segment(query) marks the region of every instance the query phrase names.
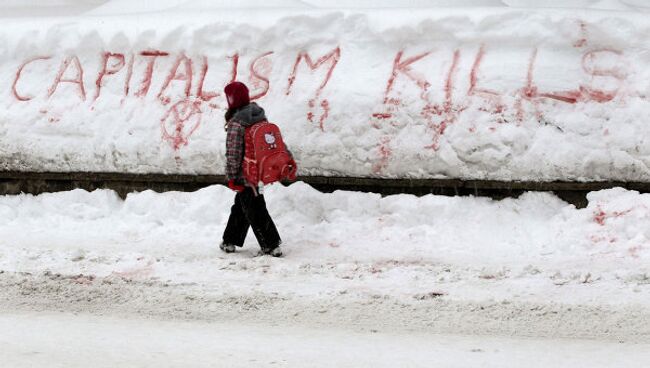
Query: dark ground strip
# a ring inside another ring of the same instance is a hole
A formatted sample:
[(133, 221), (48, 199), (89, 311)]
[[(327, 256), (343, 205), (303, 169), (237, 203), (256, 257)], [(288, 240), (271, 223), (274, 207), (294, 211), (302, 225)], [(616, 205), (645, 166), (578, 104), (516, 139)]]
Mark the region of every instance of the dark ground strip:
[[(403, 193), (418, 195), (432, 194), (453, 196), (460, 195), (484, 196), (496, 199), (516, 197), (527, 191), (538, 191), (553, 192), (564, 200), (581, 208), (587, 205), (586, 193), (593, 191), (616, 187), (620, 187), (645, 193), (650, 191), (650, 183), (640, 182), (616, 182), (612, 181), (590, 182), (574, 182), (560, 181), (548, 182), (439, 179), (398, 179), (351, 177), (302, 176), (298, 179), (323, 192), (331, 192), (335, 190), (346, 190), (378, 193), (384, 195)], [(158, 192), (171, 191), (193, 191), (215, 184), (224, 184), (225, 178), (221, 175), (142, 174), (87, 172), (27, 172), (5, 171), (0, 173), (0, 194), (38, 193), (64, 191), (80, 188), (85, 190), (104, 189), (112, 189), (124, 198), (127, 193), (150, 189)]]

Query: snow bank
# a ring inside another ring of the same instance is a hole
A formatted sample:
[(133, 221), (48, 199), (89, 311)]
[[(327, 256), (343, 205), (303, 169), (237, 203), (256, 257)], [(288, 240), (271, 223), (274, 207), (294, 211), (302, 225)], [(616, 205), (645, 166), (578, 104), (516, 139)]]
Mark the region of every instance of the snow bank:
[(316, 330), (331, 325), (386, 331), (420, 331), (461, 334), (597, 338), (650, 342), (650, 256), (649, 245), (650, 195), (617, 189), (590, 193), (590, 206), (580, 210), (547, 193), (528, 193), (520, 198), (496, 201), (485, 198), (399, 195), (384, 197), (370, 193), (340, 192), (325, 194), (299, 182), (288, 188), (272, 186), (265, 197), (282, 236), (285, 258), (255, 257), (258, 246), (252, 234), (235, 254), (224, 254), (218, 247), (234, 195), (224, 186), (214, 186), (192, 193), (136, 193), (122, 200), (112, 191), (103, 190), (0, 197), (0, 311), (29, 309), (153, 316), (167, 318), (308, 324)]
[(441, 291), (453, 299), (474, 300), (509, 298), (538, 301), (552, 296), (566, 303), (601, 303), (605, 301), (650, 304), (647, 294), (638, 289), (648, 285), (650, 200), (650, 195), (617, 189), (591, 193), (589, 207), (579, 210), (547, 193), (526, 193), (521, 198), (496, 201), (485, 198), (399, 195), (383, 197), (374, 194), (349, 192), (321, 193), (301, 182), (288, 187), (270, 187), (266, 199), (283, 238), (286, 257), (278, 263), (250, 259), (259, 247), (250, 233), (243, 250), (233, 255), (225, 255), (216, 249), (228, 217), (233, 194), (224, 186), (213, 186), (194, 193), (171, 192), (160, 194), (150, 191), (129, 195), (123, 202), (113, 191), (103, 190), (0, 197), (0, 271), (39, 273), (46, 271), (72, 275), (85, 274), (94, 277), (116, 276), (139, 280), (161, 280), (176, 284), (190, 282), (208, 286), (218, 284), (218, 293), (275, 292), (312, 296), (355, 291), (384, 294), (409, 299), (418, 294)]
[[(97, 8), (93, 16), (67, 18), (7, 19), (0, 30), (0, 121), (0, 163), (3, 170), (48, 171), (96, 171), (222, 174), (224, 164), (223, 85), (236, 78), (249, 84), (256, 100), (267, 109), (269, 118), (279, 124), (299, 161), (302, 175), (324, 175), (514, 180), (650, 180), (649, 124), (650, 60), (648, 37), (650, 18), (633, 2), (618, 2), (620, 11), (491, 7), (472, 8), (412, 8), (339, 11), (319, 8), (310, 1), (278, 1), (279, 8), (256, 11), (169, 0), (160, 4), (164, 9), (147, 16), (118, 14), (113, 2)], [(596, 9), (614, 2), (583, 2)], [(530, 2), (512, 1), (512, 6), (529, 6)]]

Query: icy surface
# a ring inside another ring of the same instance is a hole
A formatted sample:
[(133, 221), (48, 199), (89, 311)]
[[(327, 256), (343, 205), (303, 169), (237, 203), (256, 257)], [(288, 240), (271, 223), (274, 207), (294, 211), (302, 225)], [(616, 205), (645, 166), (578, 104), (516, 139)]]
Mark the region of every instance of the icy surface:
[(583, 340), (552, 340), (393, 333), (384, 331), (358, 332), (330, 328), (312, 329), (294, 326), (245, 325), (228, 323), (150, 321), (81, 315), (49, 314), (5, 314), (0, 317), (0, 344), (3, 348), (0, 352), (0, 364), (14, 368), (45, 366), (53, 368), (110, 367), (122, 366), (135, 367), (207, 367), (354, 367), (431, 367), (433, 361), (437, 367), (454, 368), (477, 366), (488, 368), (542, 367), (571, 368), (581, 366), (593, 368), (610, 367), (624, 368), (643, 367), (650, 358), (650, 347), (646, 344), (628, 344)]

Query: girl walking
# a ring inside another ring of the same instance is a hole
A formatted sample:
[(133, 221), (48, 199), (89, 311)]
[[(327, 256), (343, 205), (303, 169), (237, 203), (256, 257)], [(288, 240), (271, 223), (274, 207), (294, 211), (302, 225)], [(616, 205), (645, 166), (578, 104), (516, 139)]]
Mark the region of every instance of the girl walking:
[(228, 109), (225, 115), (227, 136), (226, 141), (226, 175), (229, 188), (236, 192), (235, 198), (224, 234), (220, 249), (227, 253), (235, 252), (236, 247), (242, 247), (250, 226), (261, 248), (260, 255), (282, 256), (281, 239), (276, 227), (267, 210), (263, 195), (258, 193), (258, 189), (246, 182), (243, 175), (244, 143), (245, 129), (253, 124), (267, 120), (263, 109), (255, 103), (250, 101), (248, 88), (242, 82), (233, 82), (226, 86), (224, 91), (228, 102)]

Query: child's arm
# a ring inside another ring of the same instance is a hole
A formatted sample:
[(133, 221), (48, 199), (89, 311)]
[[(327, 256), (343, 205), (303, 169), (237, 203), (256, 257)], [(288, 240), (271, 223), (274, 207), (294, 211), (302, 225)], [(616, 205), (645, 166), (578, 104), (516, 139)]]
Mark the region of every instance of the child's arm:
[(243, 184), (244, 182), (242, 175), (242, 165), (244, 149), (244, 138), (245, 128), (240, 123), (235, 120), (231, 120), (227, 127), (226, 148), (226, 174), (227, 180), (233, 180), (239, 184)]

